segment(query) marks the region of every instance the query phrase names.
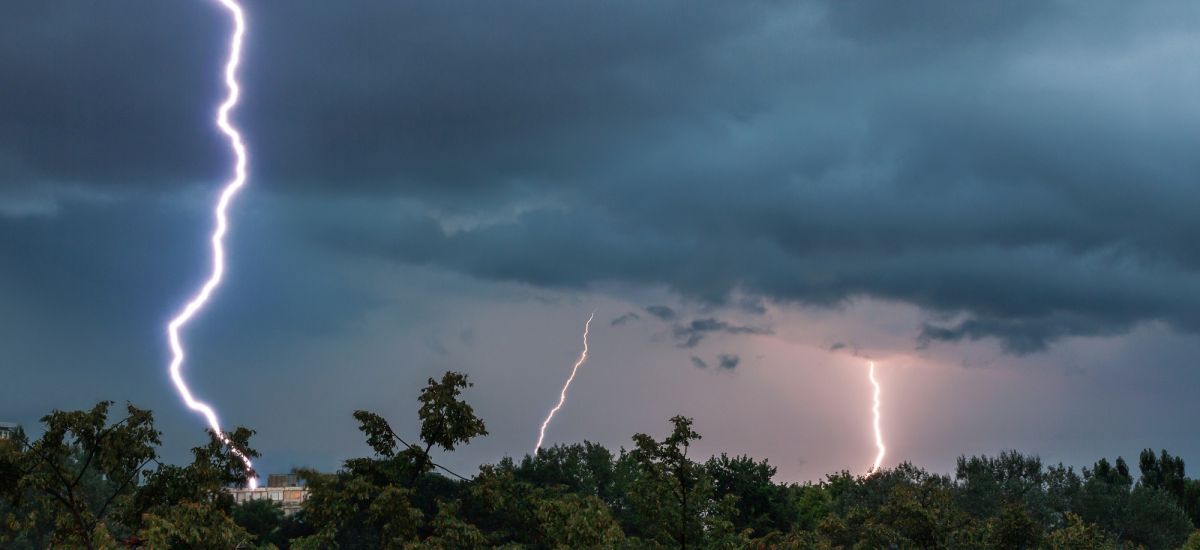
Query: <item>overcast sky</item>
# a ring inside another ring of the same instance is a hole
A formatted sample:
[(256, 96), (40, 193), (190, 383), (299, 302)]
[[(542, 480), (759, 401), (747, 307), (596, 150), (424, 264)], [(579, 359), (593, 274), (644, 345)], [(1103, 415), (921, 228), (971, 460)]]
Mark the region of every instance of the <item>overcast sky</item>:
[[(879, 363), (888, 458), (947, 472), (957, 455), (1017, 449), (1076, 465), (1162, 446), (1199, 464), (1200, 238), (1200, 5), (1195, 2), (642, 2), (288, 2), (249, 1), (243, 100), (234, 115), (250, 146), (250, 183), (233, 208), (228, 281), (188, 330), (186, 377), (227, 423), (253, 427), (265, 472), (306, 465), (333, 470), (343, 459), (368, 453), (349, 413), (361, 407), (386, 415), (405, 434), (416, 430), (416, 396), (425, 379), (448, 369), (466, 371), (477, 384), (466, 394), (492, 433), (444, 461), (461, 469), (528, 452), (580, 349), (583, 323), (593, 308), (592, 354), (547, 433), (547, 443), (598, 441), (616, 449), (638, 431), (661, 436), (673, 414), (695, 416), (702, 454), (725, 451), (771, 459), (784, 480), (816, 479), (835, 470), (863, 471), (874, 457), (866, 360)], [(203, 420), (180, 406), (166, 374), (165, 322), (208, 273), (209, 207), (231, 168), (227, 146), (212, 124), (230, 20), (213, 2), (17, 0), (0, 19), (0, 420), (32, 425), (51, 408), (82, 408), (107, 398), (154, 409), (171, 460), (202, 441)]]

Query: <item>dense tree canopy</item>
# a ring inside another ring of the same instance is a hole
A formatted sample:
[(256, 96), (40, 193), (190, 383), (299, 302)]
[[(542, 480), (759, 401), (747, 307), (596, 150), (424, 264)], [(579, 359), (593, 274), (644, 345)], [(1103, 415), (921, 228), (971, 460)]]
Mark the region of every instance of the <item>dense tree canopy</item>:
[[(127, 404), (123, 418), (110, 422), (111, 402), (105, 401), (86, 411), (55, 411), (41, 419), (45, 430), (38, 440), (29, 440), (23, 433), (0, 448), (0, 543), (6, 548), (86, 548), (143, 547), (147, 548), (232, 547), (252, 537), (230, 517), (234, 501), (225, 488), (246, 483), (248, 477), (239, 460), (211, 433), (208, 444), (193, 449), (194, 462), (185, 466), (162, 464), (157, 461), (158, 434), (150, 412)], [(239, 428), (227, 434), (230, 444), (253, 458), (258, 454), (247, 446), (251, 431)]]
[[(45, 433), (34, 441), (22, 434), (0, 446), (0, 545), (6, 548), (456, 548), (1043, 548), (1054, 549), (1179, 548), (1200, 549), (1200, 481), (1187, 478), (1183, 459), (1165, 452), (1142, 451), (1136, 477), (1122, 458), (1102, 459), (1081, 471), (1009, 450), (996, 456), (960, 457), (952, 475), (934, 474), (906, 463), (861, 477), (842, 471), (815, 483), (777, 483), (774, 467), (764, 460), (725, 454), (701, 460), (688, 452), (700, 436), (689, 417), (674, 416), (664, 439), (636, 433), (630, 447), (615, 452), (593, 443), (552, 446), (517, 460), (506, 458), (467, 476), (442, 467), (438, 458), (487, 433), (486, 425), (462, 397), (471, 384), (464, 375), (452, 372), (429, 381), (418, 397), (419, 432), (408, 439), (381, 416), (362, 410), (354, 413), (373, 456), (347, 460), (337, 472), (299, 471), (310, 492), (302, 510), (290, 517), (266, 500), (235, 505), (226, 488), (245, 485), (247, 478), (238, 459), (215, 437), (193, 450), (194, 460), (183, 467), (157, 462), (159, 438), (150, 412), (128, 405), (121, 419), (110, 420), (111, 402), (102, 402), (89, 411), (53, 412), (42, 419)], [(254, 457), (249, 430), (239, 428), (228, 434), (232, 446)]]

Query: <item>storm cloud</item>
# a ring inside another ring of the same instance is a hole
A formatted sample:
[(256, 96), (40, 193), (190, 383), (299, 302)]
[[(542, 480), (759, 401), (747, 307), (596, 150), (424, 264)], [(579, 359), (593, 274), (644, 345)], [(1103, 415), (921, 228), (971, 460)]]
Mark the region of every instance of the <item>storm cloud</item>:
[(672, 329), (672, 334), (676, 341), (678, 346), (682, 348), (692, 348), (699, 344), (708, 334), (721, 333), (735, 335), (749, 334), (756, 335), (762, 335), (773, 334), (768, 328), (736, 325), (714, 318), (700, 318), (684, 324), (676, 324)]
[(645, 311), (657, 318), (664, 321), (674, 321), (678, 316), (677, 312), (673, 309), (667, 306), (659, 305), (646, 306)]
[[(254, 27), (245, 68), (246, 102), (237, 115), (255, 146), (253, 176), (265, 191), (287, 200), (308, 241), (336, 253), (453, 271), (476, 278), (560, 289), (660, 287), (705, 305), (736, 305), (735, 295), (816, 307), (837, 307), (861, 297), (910, 303), (951, 321), (930, 324), (913, 336), (918, 344), (993, 338), (1016, 355), (1042, 351), (1065, 337), (1118, 335), (1151, 320), (1191, 333), (1200, 330), (1199, 186), (1200, 158), (1194, 153), (1200, 122), (1196, 3), (1047, 2), (926, 4), (811, 2), (619, 2), (593, 6), (520, 2), (493, 6), (461, 3), (341, 5), (310, 0), (252, 5)], [(34, 238), (36, 218), (71, 215), (62, 206), (109, 197), (166, 195), (222, 176), (223, 149), (207, 125), (217, 84), (211, 77), (222, 53), (211, 45), (226, 23), (206, 5), (143, 4), (81, 6), (21, 1), (0, 22), (0, 71), (22, 75), (0, 88), (0, 211), (15, 249)], [(692, 322), (681, 333), (685, 345), (712, 331)]]
[(634, 321), (639, 320), (640, 316), (634, 312), (627, 312), (615, 318), (610, 321), (610, 326), (617, 326), (625, 324)]

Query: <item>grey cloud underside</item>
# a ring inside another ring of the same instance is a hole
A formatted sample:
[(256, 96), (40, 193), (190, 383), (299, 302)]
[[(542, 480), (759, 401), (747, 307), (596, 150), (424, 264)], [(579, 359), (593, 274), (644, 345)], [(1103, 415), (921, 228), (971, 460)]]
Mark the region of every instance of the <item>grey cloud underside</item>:
[[(741, 360), (740, 356), (733, 354), (720, 354), (717, 358), (717, 366), (724, 370), (733, 370), (739, 365)], [(697, 356), (691, 356), (690, 359), (693, 366), (702, 369), (708, 369), (709, 363)]]
[(678, 316), (677, 312), (672, 308), (662, 305), (651, 305), (644, 308), (646, 312), (659, 319), (665, 321), (674, 321)]
[(634, 321), (639, 320), (640, 316), (634, 312), (628, 312), (615, 318), (610, 321), (610, 326), (617, 326), (625, 324)]
[[(1143, 321), (1160, 320), (1188, 332), (1200, 330), (1200, 216), (1200, 156), (1195, 154), (1200, 127), (1200, 78), (1193, 69), (1200, 9), (1195, 3), (1010, 3), (999, 9), (984, 3), (701, 3), (511, 4), (375, 4), (354, 10), (322, 1), (254, 5), (242, 119), (255, 150), (254, 178), (263, 186), (313, 211), (311, 236), (348, 254), (379, 256), (501, 280), (558, 288), (585, 288), (600, 283), (665, 286), (689, 298), (727, 305), (746, 295), (781, 302), (833, 307), (860, 296), (907, 302), (954, 319), (922, 329), (920, 343), (997, 337), (1010, 353), (1037, 352), (1066, 336), (1118, 334)], [(210, 46), (223, 21), (203, 7), (149, 8), (147, 18), (165, 23), (196, 19), (173, 34), (96, 9), (93, 17), (66, 14), (67, 8), (27, 3), (0, 23), (1, 69), (24, 77), (0, 92), (12, 109), (0, 110), (0, 188), (36, 181), (165, 188), (212, 178), (220, 143), (202, 130), (216, 89), (210, 75), (221, 52)], [(446, 213), (482, 217), (525, 204), (541, 204), (498, 222), (447, 231)], [(390, 197), (416, 206), (398, 213)], [(116, 45), (87, 49), (116, 36)]]
[(692, 348), (699, 344), (708, 334), (721, 333), (735, 335), (741, 335), (745, 334), (760, 335), (772, 334), (771, 330), (765, 328), (737, 325), (713, 318), (695, 319), (688, 323), (677, 323), (672, 330), (672, 334), (680, 348)]

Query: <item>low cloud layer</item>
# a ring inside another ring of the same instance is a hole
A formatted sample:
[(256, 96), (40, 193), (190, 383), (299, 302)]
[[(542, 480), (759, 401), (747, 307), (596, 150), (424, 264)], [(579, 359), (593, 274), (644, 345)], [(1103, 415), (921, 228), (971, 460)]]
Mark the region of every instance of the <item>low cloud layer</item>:
[(610, 326), (617, 326), (625, 324), (634, 321), (639, 320), (640, 316), (634, 312), (628, 312), (615, 318), (610, 321)]
[(676, 311), (668, 306), (657, 305), (646, 306), (645, 311), (660, 320), (665, 321), (673, 321), (677, 319), (678, 315)]
[(680, 348), (692, 348), (699, 344), (707, 335), (718, 333), (736, 335), (762, 335), (773, 334), (770, 329), (758, 327), (736, 325), (714, 318), (695, 319), (688, 323), (676, 324), (672, 329), (672, 335)]

